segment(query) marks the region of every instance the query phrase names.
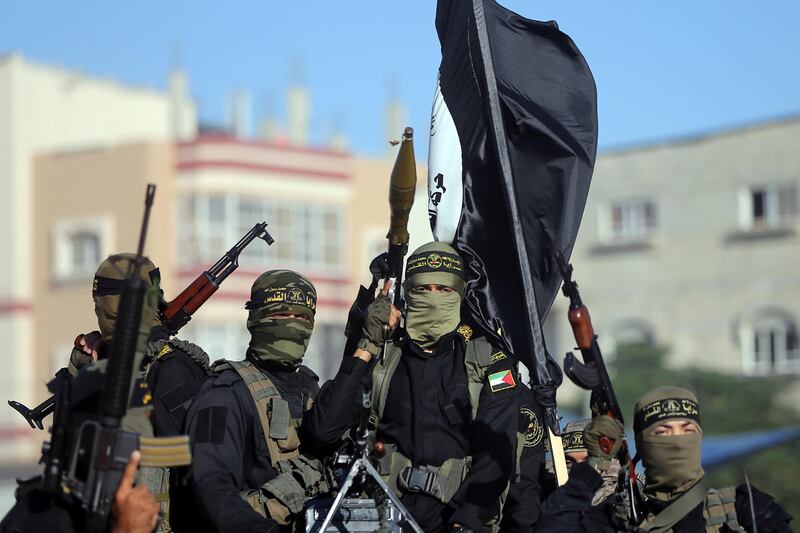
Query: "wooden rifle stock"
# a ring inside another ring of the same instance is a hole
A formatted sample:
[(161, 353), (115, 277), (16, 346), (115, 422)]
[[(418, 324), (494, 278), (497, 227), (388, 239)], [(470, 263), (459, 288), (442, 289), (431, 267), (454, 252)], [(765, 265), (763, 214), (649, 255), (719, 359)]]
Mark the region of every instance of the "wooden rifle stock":
[[(571, 380), (580, 387), (593, 390), (593, 406), (599, 414), (605, 414), (624, 424), (621, 407), (617, 399), (595, 335), (588, 309), (582, 302), (576, 282), (572, 280), (572, 265), (567, 263), (562, 254), (557, 254), (556, 261), (564, 282), (562, 290), (569, 301), (568, 319), (573, 331), (577, 346), (581, 352), (583, 363), (578, 362), (571, 352), (567, 353), (564, 363), (564, 371)], [(638, 490), (635, 468), (626, 442), (623, 438), (617, 457), (621, 465), (627, 465), (627, 473), (625, 483), (625, 489), (629, 499), (631, 523), (637, 526), (641, 517), (639, 511), (642, 500)], [(604, 452), (609, 453), (615, 444), (611, 438), (603, 436), (598, 443)]]

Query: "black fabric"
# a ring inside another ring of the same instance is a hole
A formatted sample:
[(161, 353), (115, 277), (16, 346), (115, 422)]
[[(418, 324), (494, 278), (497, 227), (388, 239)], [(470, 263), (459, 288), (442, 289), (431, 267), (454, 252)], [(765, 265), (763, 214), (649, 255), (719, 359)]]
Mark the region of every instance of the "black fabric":
[(753, 531), (753, 514), (755, 514), (758, 533), (791, 533), (790, 523), (793, 517), (776, 502), (773, 497), (759, 490), (751, 485), (749, 489), (752, 493), (753, 505), (751, 511), (750, 498), (747, 485), (742, 484), (736, 488), (736, 498), (735, 507), (739, 524), (748, 531)]
[(649, 403), (641, 408), (635, 415), (633, 426), (635, 432), (639, 432), (652, 425), (664, 420), (679, 418), (694, 420), (700, 427), (699, 403), (687, 398), (668, 398)]
[(545, 392), (542, 405), (553, 407), (555, 390), (561, 379), (559, 368), (546, 353), (541, 326), (560, 285), (560, 276), (550, 259), (549, 249), (562, 252), (567, 259), (574, 244), (590, 184), (597, 143), (596, 88), (586, 62), (570, 38), (553, 24), (525, 19), (490, 0), (438, 0), (436, 24), (443, 54), (439, 72), (442, 94), (455, 123), (462, 150), (463, 208), (453, 244), (464, 259), (468, 309), (487, 332), (502, 331), (512, 351), (531, 371), (536, 386)]
[(542, 409), (533, 399), (532, 393), (527, 387), (521, 386), (519, 390), (520, 413), (518, 431), (528, 436), (528, 444), (523, 449), (520, 461), (520, 477), (511, 484), (503, 509), (503, 514), (500, 531), (511, 533), (529, 533), (533, 531), (538, 521), (540, 512), (541, 487), (539, 482), (540, 474), (544, 469), (545, 451), (542, 426), (532, 427), (532, 420), (522, 411), (527, 409), (533, 412), (540, 425), (543, 416)]
[(598, 472), (586, 462), (577, 464), (571, 469), (568, 481), (562, 486), (555, 489), (542, 504), (538, 523), (535, 530), (537, 533), (586, 532), (609, 533), (618, 531), (613, 519), (614, 513), (612, 497), (598, 507), (591, 507), (592, 499), (595, 493), (603, 484), (602, 478)]
[[(498, 499), (513, 475), (515, 467), (516, 432), (518, 421), (518, 396), (516, 387), (492, 393), (487, 381), (482, 389), (476, 419), (472, 420), (467, 376), (464, 362), (465, 346), (462, 336), (454, 334), (443, 337), (434, 353), (426, 353), (411, 343), (406, 343), (400, 360), (389, 385), (384, 414), (377, 431), (376, 438), (386, 443), (397, 445), (399, 451), (412, 460), (414, 464), (439, 466), (447, 459), (472, 456), (472, 468), (448, 506), (429, 496), (420, 494), (403, 496), (402, 500), (424, 531), (442, 531), (449, 523), (458, 522), (476, 531), (486, 531), (482, 523), (498, 512)], [(486, 369), (486, 375), (510, 369), (516, 377), (512, 359), (507, 358), (494, 363)], [(448, 418), (448, 412), (457, 414)]]
[[(271, 464), (267, 444), (255, 404), (249, 390), (235, 371), (227, 370), (208, 378), (190, 407), (186, 417), (186, 428), (192, 441), (193, 466), (191, 472), (182, 471), (175, 488), (170, 487), (170, 524), (175, 531), (241, 531), (278, 532), (279, 528), (275, 522), (258, 514), (239, 495), (240, 491), (258, 488), (278, 474)], [(282, 368), (261, 366), (261, 370), (266, 373), (289, 406), (289, 413), (296, 419), (304, 418), (305, 406), (309, 399), (315, 400), (319, 392), (318, 378), (312, 371), (302, 366), (295, 371)], [(202, 422), (204, 409), (227, 409), (222, 442), (199, 442), (204, 432)], [(315, 402), (311, 412), (305, 414), (313, 416), (320, 403)], [(327, 416), (337, 417), (336, 413), (327, 410)]]
[[(175, 347), (171, 347), (171, 351), (153, 361), (146, 379), (153, 396), (153, 407), (152, 420), (155, 436), (160, 437), (173, 436), (182, 434), (185, 416), (189, 406), (198, 392), (206, 376), (206, 371), (192, 359), (190, 355)], [(163, 330), (168, 337), (168, 331), (164, 328), (152, 328), (156, 330)]]
[(356, 426), (362, 411), (362, 393), (365, 379), (369, 377), (370, 365), (359, 358), (350, 355), (343, 358), (339, 370), (334, 378), (323, 385), (312, 409), (304, 416), (300, 431), (301, 441), (301, 448), (304, 452), (321, 457), (333, 451), (340, 445), (342, 436), (351, 427)]
[(73, 533), (82, 530), (82, 514), (77, 506), (68, 502), (62, 494), (51, 495), (39, 489), (42, 478), (40, 477), (20, 482), (15, 494), (16, 502), (0, 523), (0, 533), (36, 533), (40, 532)]
[(439, 251), (431, 251), (420, 254), (414, 254), (408, 257), (406, 264), (406, 269), (405, 274), (407, 278), (415, 274), (443, 272), (451, 273), (463, 278), (463, 265), (461, 257), (457, 255)]
[(228, 408), (220, 406), (212, 406), (200, 410), (197, 414), (197, 421), (192, 436), (195, 443), (205, 443), (222, 444), (224, 440), (227, 418)]
[[(672, 527), (671, 530), (674, 533), (693, 533), (705, 530), (705, 519), (703, 515), (704, 503), (701, 503), (696, 506)], [(663, 502), (652, 500), (647, 505), (648, 509), (653, 515), (657, 515), (667, 507), (668, 502)]]

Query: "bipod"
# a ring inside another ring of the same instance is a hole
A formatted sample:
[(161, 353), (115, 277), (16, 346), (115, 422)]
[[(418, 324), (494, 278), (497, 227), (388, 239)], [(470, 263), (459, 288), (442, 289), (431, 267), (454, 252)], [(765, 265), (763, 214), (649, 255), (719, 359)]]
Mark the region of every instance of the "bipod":
[[(382, 524), (380, 531), (401, 532), (407, 527), (416, 533), (424, 533), (400, 500), (382, 478), (371, 462), (367, 448), (368, 434), (367, 420), (371, 406), (370, 390), (363, 392), (362, 403), (364, 410), (364, 415), (358, 429), (356, 446), (360, 452), (351, 460), (348, 472), (321, 525), (317, 528), (311, 520), (306, 521), (309, 526), (306, 531), (313, 533), (326, 533), (338, 512), (342, 521), (364, 522), (374, 519), (380, 523), (390, 522), (394, 523), (399, 527), (389, 529)], [(357, 479), (364, 479), (368, 481), (369, 477), (374, 482), (391, 504), (389, 516), (381, 518), (377, 510), (377, 502), (374, 494), (368, 494), (368, 499), (358, 499), (346, 498), (347, 494)], [(337, 528), (333, 531), (369, 531), (362, 529), (348, 530), (346, 524), (342, 524), (346, 529)], [(393, 511), (400, 515), (398, 520), (394, 520)], [(344, 505), (348, 504), (345, 510)]]

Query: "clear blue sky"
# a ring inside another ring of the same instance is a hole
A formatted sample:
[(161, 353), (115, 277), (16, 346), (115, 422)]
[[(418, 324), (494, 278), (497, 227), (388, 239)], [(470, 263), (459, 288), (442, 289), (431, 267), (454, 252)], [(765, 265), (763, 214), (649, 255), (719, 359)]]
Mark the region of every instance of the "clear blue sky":
[[(230, 0), (226, 2), (168, 1), (113, 2), (95, 0), (75, 2), (6, 2), (0, 19), (0, 53), (15, 50), (34, 60), (57, 64), (134, 83), (163, 87), (177, 44), (204, 121), (222, 122), (225, 95), (237, 86), (251, 90), (256, 116), (267, 110), (283, 116), (285, 90), (289, 82), (293, 57), (303, 60), (304, 80), (311, 90), (313, 126), (317, 138), (336, 120), (343, 126), (356, 152), (380, 152), (384, 141), (383, 110), (394, 78), (397, 94), (406, 102), (413, 127), (426, 130), (440, 49), (433, 26), (434, 0), (395, 2), (368, 0), (282, 2)], [(542, 20), (555, 19), (582, 49), (595, 75), (599, 92), (601, 148), (646, 143), (800, 112), (800, 30), (800, 2), (793, 0), (677, 0), (672, 2), (565, 0), (530, 1), (508, 0), (504, 4), (526, 16)]]

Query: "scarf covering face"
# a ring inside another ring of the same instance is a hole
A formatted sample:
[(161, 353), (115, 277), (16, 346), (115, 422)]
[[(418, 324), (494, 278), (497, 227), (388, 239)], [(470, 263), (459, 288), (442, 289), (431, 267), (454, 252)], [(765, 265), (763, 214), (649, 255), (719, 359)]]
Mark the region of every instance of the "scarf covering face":
[(435, 293), (422, 290), (412, 289), (406, 296), (407, 309), (406, 324), (406, 331), (410, 339), (423, 349), (429, 349), (435, 346), (441, 337), (455, 330), (460, 323), (460, 317), (461, 295), (457, 292), (446, 293), (442, 292)]
[[(251, 292), (251, 300), (245, 305), (249, 312), (247, 327), (251, 335), (248, 356), (259, 362), (268, 363), (292, 369), (299, 366), (308, 346), (313, 329), (316, 305), (316, 291), (310, 280), (296, 272), (288, 270), (275, 270), (264, 273), (254, 282)], [(272, 318), (273, 315), (282, 313), (298, 315), (307, 318)]]
[[(122, 288), (129, 268), (135, 259), (135, 254), (129, 253), (123, 253), (110, 256), (100, 264), (94, 278), (92, 293), (98, 325), (103, 340), (109, 347), (112, 343), (113, 334), (116, 323)], [(148, 287), (148, 293), (143, 310), (143, 324), (148, 323), (154, 326), (159, 324), (157, 309), (159, 301), (163, 294), (160, 288), (160, 272), (150, 260), (145, 258), (139, 271), (139, 275), (146, 283)], [(154, 294), (150, 294), (150, 289), (154, 290)]]
[[(405, 280), (407, 310), (405, 327), (409, 338), (423, 349), (429, 349), (436, 345), (441, 337), (455, 330), (460, 322), (460, 306), (465, 287), (463, 272), (463, 261), (454, 248), (446, 243), (438, 242), (430, 242), (416, 249), (409, 257), (406, 264)], [(448, 293), (417, 290), (416, 287), (433, 284), (446, 286), (456, 291)]]
[[(646, 394), (635, 403), (634, 427), (637, 450), (642, 459), (646, 478), (645, 493), (648, 497), (663, 501), (671, 501), (700, 481), (704, 474), (701, 464), (702, 429), (700, 425), (699, 406), (696, 396), (689, 390), (678, 387), (659, 387)], [(700, 428), (700, 432), (682, 435), (653, 435), (652, 431), (657, 425), (673, 420), (694, 422)]]

